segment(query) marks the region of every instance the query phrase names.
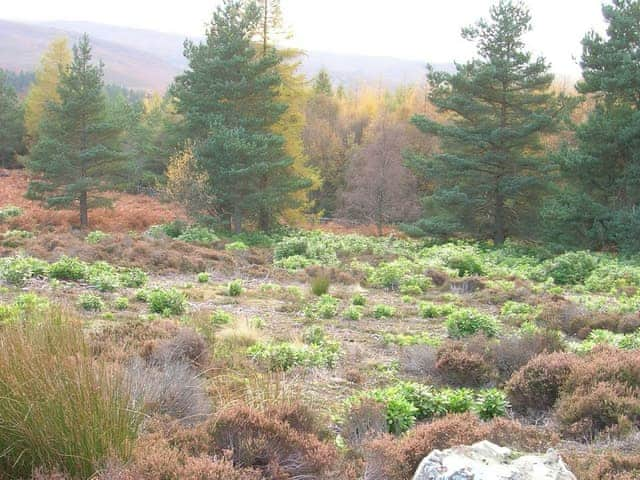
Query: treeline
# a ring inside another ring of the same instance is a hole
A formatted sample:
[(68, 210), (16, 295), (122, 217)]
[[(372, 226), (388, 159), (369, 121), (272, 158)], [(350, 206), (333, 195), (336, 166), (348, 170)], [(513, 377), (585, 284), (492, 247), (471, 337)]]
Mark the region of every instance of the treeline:
[(19, 161), (40, 175), (28, 194), (57, 207), (77, 205), (83, 227), (88, 224), (88, 208), (105, 201), (98, 192), (108, 189), (159, 192), (186, 205), (195, 219), (238, 231), (248, 228), (269, 229), (284, 222), (297, 223), (324, 216), (378, 225), (396, 224), (411, 234), (438, 237), (467, 236), (502, 243), (509, 237), (545, 241), (563, 248), (616, 248), (633, 252), (640, 247), (640, 82), (640, 1), (614, 0), (602, 7), (609, 29), (604, 37), (590, 31), (582, 41), (583, 78), (572, 92), (559, 92), (546, 59), (533, 56), (523, 41), (533, 21), (526, 6), (518, 1), (500, 0), (487, 17), (461, 32), (477, 48), (474, 60), (457, 65), (454, 74), (428, 70), (426, 85), (401, 88), (394, 91), (368, 87), (348, 90), (334, 84), (325, 70), (309, 81), (296, 72), (300, 52), (277, 48), (286, 34), (277, 0), (227, 0), (215, 12), (202, 44), (185, 43), (189, 69), (177, 77), (165, 96), (141, 94), (103, 85), (102, 65), (92, 59), (90, 42), (85, 35), (70, 53), (64, 40), (55, 41), (45, 55), (23, 103), (5, 76), (0, 79), (0, 138), (0, 160), (5, 166)]

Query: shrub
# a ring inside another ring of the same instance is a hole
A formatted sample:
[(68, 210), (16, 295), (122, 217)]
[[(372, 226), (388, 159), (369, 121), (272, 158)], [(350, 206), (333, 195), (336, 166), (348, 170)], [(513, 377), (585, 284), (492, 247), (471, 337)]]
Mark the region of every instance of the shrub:
[(316, 325), (308, 328), (304, 331), (303, 336), (303, 341), (308, 344), (313, 345), (321, 345), (326, 342), (327, 338), (323, 327)]
[(127, 310), (129, 306), (129, 299), (126, 297), (119, 297), (115, 300), (114, 304), (115, 308), (120, 311)]
[(344, 310), (343, 313), (344, 318), (348, 319), (349, 320), (356, 321), (361, 319), (363, 315), (363, 307), (355, 305), (351, 305)]
[(456, 307), (451, 304), (436, 304), (432, 302), (420, 302), (419, 307), (420, 315), (424, 318), (434, 318), (443, 317), (448, 315), (455, 311)]
[(472, 335), (480, 332), (484, 333), (487, 337), (495, 337), (499, 332), (500, 328), (496, 319), (489, 315), (483, 314), (474, 309), (460, 309), (453, 312), (447, 316), (446, 325), (449, 336), (456, 338)]
[(197, 275), (197, 279), (199, 283), (208, 283), (209, 279), (209, 274), (205, 272), (202, 272)]
[(359, 293), (355, 295), (354, 296), (351, 301), (352, 305), (357, 306), (365, 306), (366, 304), (366, 297)]
[(249, 247), (244, 242), (240, 241), (234, 241), (236, 242), (232, 242), (225, 245), (225, 250), (230, 251), (244, 251), (249, 249)]
[(138, 268), (128, 268), (123, 271), (119, 274), (120, 280), (123, 286), (129, 288), (139, 288), (147, 284), (148, 279), (148, 275), (142, 270)]
[(248, 353), (251, 358), (257, 361), (265, 364), (268, 369), (276, 371), (286, 371), (296, 366), (307, 367), (321, 367), (334, 368), (339, 357), (339, 344), (334, 342), (327, 342), (317, 345), (297, 344), (285, 342), (283, 343), (262, 343), (260, 342), (248, 348)]
[(273, 418), (244, 406), (238, 406), (222, 411), (210, 425), (209, 431), (218, 448), (231, 451), (233, 463), (242, 466), (262, 469), (266, 478), (329, 478), (337, 457), (333, 448), (319, 440), (315, 435), (298, 431), (290, 425), (276, 418)]
[(95, 312), (103, 310), (105, 305), (102, 299), (97, 295), (92, 294), (88, 293), (83, 293), (79, 295), (78, 303), (82, 309), (89, 311), (93, 311)]
[(110, 237), (110, 235), (99, 230), (98, 230), (87, 233), (86, 242), (92, 245), (95, 245), (106, 239)]
[(4, 259), (0, 259), (0, 277), (9, 284), (17, 286), (23, 286), (26, 281), (34, 277), (46, 275), (49, 267), (47, 263), (31, 257), (16, 256), (18, 257), (9, 257)]
[(151, 312), (161, 314), (165, 316), (176, 315), (184, 314), (186, 307), (186, 301), (184, 295), (180, 292), (173, 288), (166, 289), (156, 288), (149, 292), (148, 297)]
[(469, 253), (464, 253), (450, 257), (446, 263), (446, 266), (457, 271), (459, 277), (462, 277), (474, 275), (484, 275), (484, 270), (480, 260), (476, 255)]
[(597, 260), (591, 253), (582, 251), (583, 252), (568, 252), (545, 262), (542, 266), (544, 272), (547, 276), (552, 278), (557, 285), (573, 285), (583, 283), (591, 274), (595, 269), (597, 265)]
[(199, 245), (208, 246), (220, 240), (219, 237), (211, 230), (205, 227), (197, 226), (190, 226), (185, 229), (175, 238), (178, 240)]
[(329, 319), (334, 317), (337, 313), (339, 305), (339, 300), (331, 295), (325, 294), (320, 297), (315, 303), (306, 306), (304, 312), (307, 317), (312, 318), (318, 318)]
[(52, 278), (63, 280), (68, 280), (75, 281), (85, 279), (88, 271), (88, 266), (83, 262), (78, 259), (65, 256), (63, 256), (56, 262), (52, 263), (49, 267), (48, 275)]
[(311, 284), (311, 289), (314, 295), (321, 296), (327, 294), (329, 289), (330, 284), (330, 280), (328, 276), (324, 275), (318, 275), (312, 279)]
[(409, 333), (403, 333), (395, 334), (391, 333), (383, 334), (383, 340), (385, 344), (391, 344), (403, 346), (428, 345), (433, 346), (437, 346), (440, 344), (440, 340), (429, 333), (424, 331), (422, 332), (413, 334)]
[(229, 324), (233, 322), (233, 316), (229, 313), (223, 310), (218, 309), (212, 313), (210, 318), (212, 323), (216, 325), (224, 325)]
[(307, 239), (300, 237), (290, 237), (283, 240), (277, 244), (274, 250), (274, 259), (279, 260), (296, 256), (305, 256), (307, 252)]
[(207, 344), (203, 337), (194, 330), (189, 328), (181, 328), (177, 335), (161, 343), (152, 351), (147, 359), (148, 363), (152, 365), (162, 365), (174, 362), (185, 362), (196, 367), (201, 367), (207, 364), (209, 353)]
[(10, 218), (20, 216), (22, 213), (22, 208), (15, 206), (9, 205), (0, 209), (0, 223), (4, 222)]
[(540, 354), (532, 359), (512, 376), (505, 387), (512, 405), (515, 410), (522, 412), (543, 410), (551, 408), (559, 398), (560, 390), (568, 378), (576, 362), (576, 355), (558, 352), (547, 354)]
[(228, 295), (232, 297), (237, 297), (241, 295), (243, 291), (242, 281), (240, 280), (234, 280), (230, 282), (229, 282), (227, 290), (228, 290)]
[(86, 277), (90, 285), (102, 292), (110, 292), (115, 290), (120, 286), (120, 282), (115, 270), (112, 266), (105, 262), (97, 262), (87, 267), (86, 272)]
[(445, 382), (455, 386), (478, 386), (486, 384), (489, 380), (491, 375), (491, 369), (480, 354), (465, 351), (463, 345), (459, 343), (447, 343), (440, 348), (437, 353), (437, 360), (435, 366), (439, 378)]
[(507, 400), (505, 395), (502, 391), (495, 389), (491, 389), (485, 391), (480, 394), (474, 406), (473, 411), (483, 420), (489, 420), (497, 417), (501, 417), (505, 416), (510, 405)]
[(25, 240), (33, 237), (33, 234), (31, 232), (23, 230), (9, 230), (2, 235), (2, 240), (1, 245), (10, 248), (15, 248), (21, 246)]
[(373, 312), (374, 317), (378, 319), (387, 318), (392, 318), (396, 312), (394, 307), (380, 304), (375, 306)]
[(118, 371), (92, 359), (84, 342), (82, 327), (62, 317), (55, 317), (46, 322), (26, 324), (14, 327), (4, 327), (0, 341), (0, 432), (0, 469), (14, 478), (28, 478), (35, 465), (50, 469), (60, 468), (75, 478), (90, 478), (97, 466), (108, 458), (128, 459), (141, 418), (131, 407), (130, 398), (123, 386), (122, 378)]

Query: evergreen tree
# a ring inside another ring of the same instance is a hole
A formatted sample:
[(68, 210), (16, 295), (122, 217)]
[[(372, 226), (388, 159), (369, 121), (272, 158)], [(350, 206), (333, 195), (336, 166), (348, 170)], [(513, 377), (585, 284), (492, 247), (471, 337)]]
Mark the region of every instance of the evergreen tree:
[(319, 94), (329, 96), (333, 96), (333, 89), (331, 80), (330, 76), (328, 72), (325, 68), (322, 68), (313, 79), (313, 89), (315, 94)]
[(502, 244), (506, 236), (521, 233), (531, 222), (543, 184), (540, 135), (555, 130), (560, 113), (570, 105), (550, 91), (553, 76), (543, 58), (532, 59), (532, 55), (526, 50), (523, 37), (532, 27), (529, 10), (520, 2), (502, 0), (490, 10), (490, 20), (480, 20), (475, 26), (463, 29), (462, 37), (477, 44), (478, 57), (465, 64), (458, 64), (454, 74), (429, 70), (430, 100), (441, 112), (450, 116), (451, 123), (439, 123), (424, 116), (414, 116), (413, 123), (425, 133), (432, 133), (440, 137), (442, 153), (426, 157), (412, 156), (409, 160), (414, 169), (432, 184), (432, 191), (424, 200), (426, 217), (417, 225), (426, 233), (447, 234), (458, 232), (493, 238), (496, 244)]
[(57, 88), (59, 83), (60, 72), (64, 69), (71, 63), (71, 55), (66, 38), (58, 38), (52, 42), (40, 60), (40, 65), (35, 74), (35, 81), (29, 91), (25, 100), (25, 125), (29, 139), (34, 143), (37, 139), (39, 125), (45, 112), (47, 103), (50, 102), (59, 102), (60, 100)]
[[(195, 143), (194, 153), (200, 169), (207, 174), (221, 214), (232, 221), (235, 231), (240, 232), (246, 220), (253, 220), (265, 229), (284, 209), (296, 206), (291, 194), (309, 185), (307, 181), (291, 173), (292, 158), (286, 154), (284, 147), (285, 141), (281, 135), (273, 133), (273, 129), (287, 109), (287, 105), (278, 100), (281, 77), (278, 69), (282, 59), (272, 47), (268, 47), (266, 54), (254, 44), (253, 39), (262, 18), (262, 12), (255, 2), (248, 3), (235, 0), (225, 0), (224, 4), (217, 8), (205, 42), (198, 45), (187, 42), (185, 48), (190, 68), (177, 79), (171, 90), (177, 102), (177, 112), (184, 116), (185, 130), (189, 132)], [(269, 218), (264, 217), (265, 212), (269, 212)]]
[(16, 155), (23, 152), (24, 122), (23, 110), (18, 100), (17, 95), (13, 87), (9, 85), (8, 80), (3, 71), (0, 71), (0, 166), (6, 168), (14, 163)]
[(105, 199), (94, 194), (108, 187), (110, 178), (122, 171), (122, 156), (117, 149), (121, 128), (108, 120), (103, 89), (103, 65), (92, 65), (91, 47), (88, 38), (85, 34), (73, 48), (73, 59), (71, 65), (62, 71), (57, 91), (61, 103), (49, 102), (39, 130), (38, 141), (33, 148), (29, 165), (35, 171), (42, 174), (42, 181), (32, 182), (30, 192), (46, 200), (49, 206), (64, 207), (77, 204), (79, 208), (81, 228), (88, 227), (88, 208), (93, 205), (107, 203)]
[(637, 251), (640, 247), (640, 32), (640, 3), (636, 0), (614, 0), (612, 4), (603, 6), (603, 15), (608, 24), (606, 39), (594, 32), (588, 33), (582, 41), (583, 49), (582, 61), (583, 81), (576, 86), (581, 93), (591, 95), (597, 104), (585, 123), (579, 126), (576, 133), (577, 148), (566, 148), (558, 156), (561, 169), (564, 174), (563, 192), (548, 201), (543, 212), (548, 238), (563, 241), (570, 246), (598, 248), (612, 242), (625, 249)]

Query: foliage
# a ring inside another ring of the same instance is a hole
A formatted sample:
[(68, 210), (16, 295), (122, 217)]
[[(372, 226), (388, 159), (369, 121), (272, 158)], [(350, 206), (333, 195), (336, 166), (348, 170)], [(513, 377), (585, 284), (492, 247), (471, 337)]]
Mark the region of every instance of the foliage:
[(50, 266), (45, 262), (31, 257), (15, 256), (17, 257), (7, 257), (0, 260), (0, 278), (10, 284), (18, 286), (22, 286), (28, 279), (39, 276), (43, 276), (47, 274)]
[(184, 228), (176, 238), (177, 240), (200, 245), (208, 246), (220, 240), (214, 231), (208, 228), (199, 226), (191, 226)]
[(380, 304), (375, 306), (373, 312), (373, 316), (378, 319), (387, 318), (391, 318), (395, 315), (396, 311), (394, 307), (388, 305)]
[(339, 357), (339, 344), (335, 342), (323, 342), (319, 344), (298, 344), (283, 342), (285, 343), (258, 343), (248, 348), (248, 354), (255, 360), (262, 363), (271, 370), (279, 370), (286, 371), (296, 366), (305, 367), (322, 367), (331, 368), (335, 367)]
[(313, 318), (319, 318), (328, 319), (332, 318), (337, 314), (339, 303), (338, 299), (327, 294), (323, 294), (315, 303), (306, 306), (304, 312), (306, 317)]
[(153, 288), (148, 294), (148, 301), (150, 309), (153, 313), (158, 313), (166, 316), (183, 314), (186, 309), (186, 300), (183, 294), (174, 288), (165, 289), (159, 288)]
[(88, 272), (88, 268), (87, 264), (76, 258), (72, 257), (62, 256), (59, 260), (53, 263), (49, 266), (48, 273), (49, 277), (60, 280), (68, 280), (75, 281), (87, 278)]
[(227, 292), (229, 296), (233, 297), (237, 297), (241, 295), (243, 291), (242, 281), (240, 280), (234, 280), (228, 283)]
[(98, 312), (103, 310), (105, 306), (103, 301), (100, 296), (88, 293), (81, 293), (78, 299), (78, 303), (80, 307), (87, 311)]
[(88, 38), (85, 34), (73, 48), (73, 59), (70, 65), (62, 70), (57, 90), (60, 97), (60, 103), (47, 103), (46, 115), (40, 125), (38, 139), (31, 152), (29, 167), (42, 175), (42, 179), (30, 183), (30, 193), (45, 200), (50, 207), (66, 207), (73, 205), (79, 206), (80, 224), (85, 229), (88, 225), (88, 209), (97, 203), (108, 204), (109, 198), (96, 196), (94, 192), (108, 188), (108, 179), (123, 172), (122, 163), (123, 157), (119, 151), (120, 126), (110, 121), (107, 115), (103, 85), (103, 66), (91, 64), (92, 54)]
[(420, 314), (423, 318), (435, 318), (448, 316), (456, 310), (455, 305), (451, 304), (438, 304), (431, 302), (420, 302), (419, 306), (419, 310)]
[(217, 310), (212, 313), (210, 318), (212, 323), (215, 325), (224, 325), (232, 323), (234, 319), (231, 314), (222, 310)]
[(314, 295), (321, 296), (327, 294), (329, 289), (330, 283), (330, 278), (325, 275), (318, 275), (313, 278), (311, 282), (311, 289)]
[(11, 218), (19, 216), (23, 213), (21, 208), (16, 206), (8, 205), (0, 208), (0, 223), (4, 222)]
[(129, 306), (129, 299), (126, 297), (118, 297), (114, 302), (114, 306), (117, 310), (124, 311), (122, 310), (127, 310)]
[(94, 230), (96, 231), (89, 232), (87, 235), (86, 239), (87, 243), (92, 244), (90, 245), (95, 245), (108, 238), (109, 238), (110, 235), (103, 232), (99, 230)]
[[(17, 155), (23, 153), (24, 147), (24, 137), (25, 133), (24, 124), (24, 108), (19, 102), (15, 89), (10, 85), (4, 72), (0, 70), (0, 124), (4, 126), (0, 132), (0, 166), (4, 167), (13, 166)], [(3, 220), (1, 210), (0, 211), (0, 224)]]
[(365, 306), (366, 304), (366, 297), (359, 293), (355, 295), (354, 296), (351, 301), (352, 305), (357, 306)]
[(198, 283), (208, 283), (210, 278), (208, 273), (206, 272), (200, 272), (197, 276)]
[(448, 332), (451, 337), (457, 338), (472, 335), (478, 332), (482, 332), (489, 337), (494, 337), (500, 332), (500, 326), (497, 320), (491, 316), (482, 313), (474, 309), (467, 308), (465, 309), (459, 309), (451, 313), (447, 316), (446, 325)]
[(358, 305), (351, 305), (345, 309), (342, 314), (345, 318), (349, 320), (356, 321), (361, 319), (363, 315), (363, 307)]
[(582, 251), (580, 252), (569, 252), (548, 260), (541, 265), (541, 270), (543, 276), (552, 278), (557, 285), (572, 285), (584, 283), (584, 282), (596, 268), (597, 264), (597, 260), (591, 253)]

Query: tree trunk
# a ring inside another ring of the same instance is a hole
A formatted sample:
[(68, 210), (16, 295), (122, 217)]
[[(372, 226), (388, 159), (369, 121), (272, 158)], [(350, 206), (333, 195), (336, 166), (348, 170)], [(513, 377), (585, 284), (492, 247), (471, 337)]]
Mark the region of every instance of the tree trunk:
[(86, 191), (81, 191), (79, 200), (80, 206), (80, 224), (82, 229), (86, 229), (88, 226), (88, 203), (87, 198), (88, 196)]
[(233, 223), (234, 231), (237, 235), (238, 234), (242, 233), (242, 215), (238, 206), (237, 205), (234, 209), (233, 218)]
[(497, 245), (502, 245), (505, 240), (505, 218), (504, 197), (500, 189), (500, 184), (499, 186), (500, 179), (498, 179), (496, 184), (495, 197), (494, 226), (495, 226), (494, 239), (494, 243)]

